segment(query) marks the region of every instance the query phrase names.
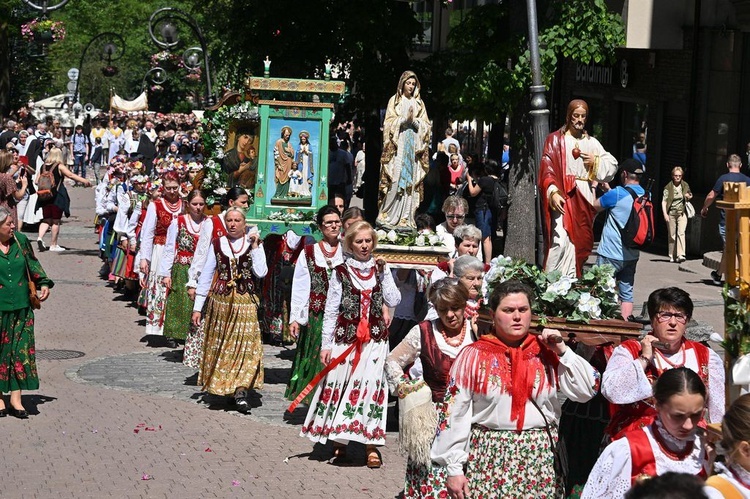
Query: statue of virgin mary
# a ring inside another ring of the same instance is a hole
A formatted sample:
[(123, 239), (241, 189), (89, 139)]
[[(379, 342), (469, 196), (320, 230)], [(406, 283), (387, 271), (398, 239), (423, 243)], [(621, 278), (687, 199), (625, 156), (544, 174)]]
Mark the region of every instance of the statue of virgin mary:
[(379, 185), (379, 214), (377, 220), (378, 225), (387, 229), (416, 229), (414, 218), (416, 210), (423, 198), (423, 181), (429, 169), (429, 147), (431, 136), (431, 126), (424, 103), (420, 96), (420, 84), (415, 72), (405, 71), (400, 77), (396, 94), (390, 98), (386, 112), (383, 131), (384, 144), (381, 159), (381, 173)]

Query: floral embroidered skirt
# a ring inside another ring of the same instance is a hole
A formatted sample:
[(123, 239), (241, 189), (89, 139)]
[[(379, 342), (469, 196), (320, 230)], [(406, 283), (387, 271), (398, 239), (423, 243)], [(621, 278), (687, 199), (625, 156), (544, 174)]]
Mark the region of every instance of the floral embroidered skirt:
[[(353, 371), (352, 368), (355, 352), (351, 352), (344, 361), (331, 370), (318, 386), (312, 399), (305, 422), (302, 427), (300, 436), (306, 436), (314, 442), (326, 443), (329, 439), (335, 442), (345, 444), (351, 441), (375, 445), (384, 445), (387, 408), (387, 389), (384, 371), (385, 360), (389, 352), (388, 340), (376, 342), (372, 341), (363, 344), (359, 363)], [(334, 344), (332, 351), (332, 359), (336, 358), (348, 348), (348, 344)]]
[(0, 393), (19, 390), (35, 390), (39, 388), (39, 381), (35, 359), (34, 322), (34, 315), (31, 308), (0, 312)]
[[(294, 400), (309, 383), (324, 367), (320, 360), (320, 354), (322, 338), (322, 332), (323, 312), (318, 314), (310, 313), (307, 327), (301, 327), (299, 336), (297, 340), (297, 347), (291, 370), (291, 376), (284, 396), (290, 400)], [(314, 392), (312, 392), (302, 401), (309, 404)]]
[(162, 278), (156, 275), (164, 249), (164, 245), (154, 245), (152, 252), (146, 289), (146, 334), (159, 335), (163, 335), (163, 325), (160, 325), (166, 302), (166, 288), (162, 283)]
[[(562, 484), (558, 485), (554, 468), (554, 460), (547, 432), (543, 428), (525, 430), (519, 433), (512, 431), (492, 430), (480, 425), (474, 425), (471, 432), (469, 455), (466, 474), (469, 484), (469, 498), (505, 497), (537, 499), (562, 497)], [(556, 437), (557, 430), (553, 429), (553, 437)]]
[(174, 263), (171, 274), (172, 282), (172, 286), (167, 298), (166, 303), (164, 325), (163, 331), (166, 337), (185, 340), (191, 324), (193, 302), (188, 295), (186, 287), (188, 276), (189, 265)]
[(201, 322), (200, 326), (196, 328), (192, 323), (188, 331), (185, 341), (183, 356), (183, 364), (194, 369), (200, 369), (203, 354), (204, 332), (204, 326), (205, 322)]
[(447, 478), (447, 468), (435, 465), (428, 467), (414, 462), (410, 459), (408, 459), (406, 468), (405, 483), (403, 495), (404, 499), (421, 499), (434, 498), (438, 499), (448, 498), (447, 488), (446, 484)]
[(248, 293), (240, 294), (233, 291), (230, 295), (213, 294), (209, 295), (203, 326), (204, 332), (203, 356), (198, 381), (208, 393), (216, 395), (233, 395), (236, 388), (262, 389), (264, 380), (263, 359), (263, 352), (257, 314), (256, 298)]

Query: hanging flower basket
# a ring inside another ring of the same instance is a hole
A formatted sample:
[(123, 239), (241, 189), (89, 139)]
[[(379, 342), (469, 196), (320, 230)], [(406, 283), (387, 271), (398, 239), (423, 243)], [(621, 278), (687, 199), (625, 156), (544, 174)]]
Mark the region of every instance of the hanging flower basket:
[(46, 19), (35, 19), (21, 26), (21, 36), (27, 41), (34, 41), (45, 44), (53, 43), (64, 40), (66, 33), (64, 22), (58, 21), (53, 21)]
[(115, 66), (110, 65), (106, 66), (101, 69), (102, 73), (105, 77), (111, 77), (115, 76), (118, 72), (118, 68)]
[(179, 55), (170, 52), (165, 50), (152, 55), (151, 58), (151, 68), (160, 67), (168, 71), (176, 69), (181, 67), (181, 59)]
[(184, 77), (187, 82), (192, 83), (197, 83), (201, 81), (202, 73), (201, 75), (201, 71), (199, 68), (194, 70), (190, 70)]

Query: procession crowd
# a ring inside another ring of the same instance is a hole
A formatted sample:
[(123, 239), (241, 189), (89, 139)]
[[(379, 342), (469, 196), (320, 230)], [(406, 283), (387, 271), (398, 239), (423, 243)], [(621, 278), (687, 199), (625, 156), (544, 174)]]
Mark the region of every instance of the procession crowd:
[[(118, 290), (130, 293), (146, 317), (146, 334), (153, 346), (183, 347), (183, 363), (196, 370), (202, 392), (227, 397), (240, 413), (251, 412), (250, 395), (264, 385), (263, 344), (297, 344), (286, 392), (290, 413), (305, 412), (300, 435), (322, 445), (331, 440), (333, 463), (346, 463), (349, 443), (365, 445), (367, 467), (383, 466), (378, 447), (385, 445), (390, 393), (399, 414), (398, 446), (408, 455), (403, 497), (624, 497), (655, 497), (653, 490), (686, 490), (684, 497), (721, 497), (750, 496), (750, 396), (739, 397), (725, 413), (724, 364), (713, 350), (684, 336), (694, 308), (690, 295), (678, 288), (655, 289), (647, 300), (651, 331), (642, 338), (593, 348), (567, 343), (556, 329), (531, 327), (532, 304), (541, 298), (520, 281), (509, 280), (482, 291), (502, 213), (502, 165), (471, 158), (467, 169), (448, 133), (434, 161), (446, 162), (451, 180), (441, 199), (428, 198), (413, 220), (419, 238), (446, 249), (447, 261), (417, 270), (393, 268), (374, 252), (389, 234), (366, 223), (362, 210), (348, 206), (346, 189), (316, 212), (320, 241), (292, 232), (265, 235), (245, 221), (250, 195), (241, 187), (229, 187), (218, 211), (208, 216), (208, 195), (195, 185), (203, 150), (191, 123), (164, 126), (149, 119), (120, 129), (116, 121), (74, 130), (68, 148), (43, 128), (16, 131), (17, 123), (7, 123), (0, 160), (0, 184), (7, 198), (0, 200), (0, 266), (8, 266), (8, 281), (0, 272), (0, 391), (11, 393), (9, 410), (3, 404), (0, 416), (28, 417), (21, 405), (20, 391), (38, 389), (33, 340), (33, 292), (16, 284), (37, 283), (42, 301), (54, 284), (45, 275), (27, 238), (15, 229), (23, 223), (40, 223), (37, 250), (45, 251), (44, 234), (52, 228), (52, 250), (58, 251), (59, 222), (67, 210), (64, 177), (87, 186), (86, 165), (95, 168), (97, 228), (103, 275)], [(645, 166), (632, 158), (619, 164), (594, 138), (580, 132), (589, 107), (574, 100), (564, 128), (549, 137), (540, 175), (540, 191), (544, 194), (548, 269), (579, 277), (594, 242), (589, 227), (597, 210), (606, 211), (610, 230), (632, 210), (633, 199), (623, 187), (601, 187), (616, 178), (640, 195)], [(637, 251), (627, 250), (622, 237), (604, 244), (614, 252), (599, 256), (616, 269), (623, 318), (630, 317)], [(386, 226), (406, 210), (404, 199), (388, 193), (378, 219)], [(398, 86), (407, 100), (418, 98), (418, 82), (406, 72)], [(423, 124), (393, 122), (393, 130), (423, 133)], [(723, 422), (721, 438), (711, 438), (706, 426)], [(489, 309), (489, 320), (479, 320), (482, 307)]]

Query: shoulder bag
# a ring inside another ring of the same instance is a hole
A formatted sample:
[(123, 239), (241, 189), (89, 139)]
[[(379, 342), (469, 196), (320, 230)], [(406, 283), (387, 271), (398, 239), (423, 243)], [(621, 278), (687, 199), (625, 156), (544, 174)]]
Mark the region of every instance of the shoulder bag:
[(14, 234), (15, 240), (24, 257), (26, 273), (27, 274), (29, 293), (29, 299), (30, 305), (32, 309), (36, 310), (41, 308), (41, 301), (37, 294), (37, 288), (35, 283), (31, 278), (28, 262), (27, 255), (23, 248), (18, 240)]

